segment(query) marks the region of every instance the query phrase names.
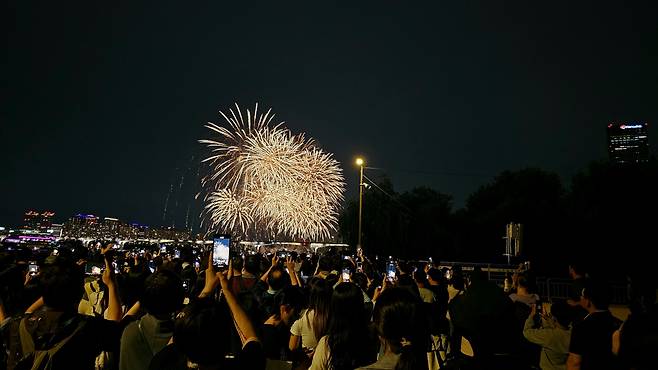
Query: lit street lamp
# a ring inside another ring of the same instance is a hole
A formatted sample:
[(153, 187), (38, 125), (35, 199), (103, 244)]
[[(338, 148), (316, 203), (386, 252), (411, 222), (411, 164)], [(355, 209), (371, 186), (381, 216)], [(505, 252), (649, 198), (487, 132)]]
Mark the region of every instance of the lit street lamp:
[(366, 162), (360, 157), (356, 159), (356, 163), (360, 168), (359, 192), (359, 205), (358, 228), (358, 239), (357, 248), (362, 248), (361, 244), (362, 236), (362, 215), (363, 193), (363, 189), (364, 185), (363, 178), (364, 163)]

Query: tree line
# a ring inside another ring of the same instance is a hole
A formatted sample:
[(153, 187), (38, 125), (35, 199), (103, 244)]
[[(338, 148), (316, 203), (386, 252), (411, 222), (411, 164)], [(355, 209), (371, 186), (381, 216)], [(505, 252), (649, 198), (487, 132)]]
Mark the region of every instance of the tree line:
[[(538, 168), (527, 168), (515, 171), (504, 171), (469, 195), (463, 208), (454, 209), (452, 196), (427, 187), (417, 187), (405, 192), (396, 192), (391, 181), (385, 177), (376, 182), (376, 186), (364, 192), (362, 244), (367, 253), (385, 258), (391, 255), (406, 259), (426, 259), (430, 257), (444, 261), (503, 262), (505, 225), (510, 222), (523, 223), (523, 242), (521, 259), (533, 261), (535, 267), (542, 272), (561, 272), (571, 262), (585, 263), (605, 274), (618, 275), (635, 268), (650, 268), (652, 260), (648, 259), (658, 245), (658, 161), (654, 159), (645, 163), (623, 165), (600, 161), (591, 163), (567, 181), (563, 181), (558, 174)], [(347, 201), (339, 220), (340, 233), (344, 242), (356, 246), (358, 233), (358, 199)]]

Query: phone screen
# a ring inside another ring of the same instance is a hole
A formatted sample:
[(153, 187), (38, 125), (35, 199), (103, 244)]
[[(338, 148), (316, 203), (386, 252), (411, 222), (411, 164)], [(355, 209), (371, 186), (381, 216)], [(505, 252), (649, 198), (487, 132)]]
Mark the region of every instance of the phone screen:
[(35, 275), (38, 271), (38, 265), (36, 264), (29, 264), (28, 271), (31, 275)]
[(391, 261), (387, 263), (387, 278), (391, 279), (391, 280), (395, 278), (396, 276), (396, 270), (395, 263), (392, 261)]
[(344, 268), (342, 272), (342, 280), (345, 282), (349, 282), (350, 280), (350, 270), (348, 268)]
[(362, 266), (362, 262), (361, 261), (357, 261), (356, 266), (357, 264), (357, 270), (358, 272), (362, 272), (363, 270)]
[(213, 265), (217, 266), (224, 267), (228, 266), (229, 255), (230, 237), (223, 235), (219, 235), (213, 238)]

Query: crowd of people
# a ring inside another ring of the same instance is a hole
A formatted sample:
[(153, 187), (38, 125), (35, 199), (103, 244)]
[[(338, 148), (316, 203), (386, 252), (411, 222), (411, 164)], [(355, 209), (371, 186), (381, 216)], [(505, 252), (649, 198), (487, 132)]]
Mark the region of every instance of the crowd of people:
[(131, 370), (154, 369), (313, 369), (638, 369), (653, 368), (652, 350), (657, 346), (656, 286), (647, 280), (635, 281), (631, 293), (630, 317), (622, 323), (608, 310), (608, 286), (589, 277), (579, 264), (569, 266), (574, 292), (569, 300), (544, 302), (536, 292), (532, 271), (519, 270), (504, 287), (493, 283), (478, 267), (466, 275), (458, 266), (448, 269), (429, 263), (369, 259), (359, 248), (354, 256), (345, 253), (301, 254), (281, 251), (273, 254), (232, 253), (228, 266), (213, 266), (212, 251), (192, 248), (120, 251), (110, 242), (101, 248), (74, 252), (65, 246), (40, 261), (9, 253), (2, 253), (0, 264), (0, 314), (3, 351), (0, 360), (6, 369), (82, 369)]

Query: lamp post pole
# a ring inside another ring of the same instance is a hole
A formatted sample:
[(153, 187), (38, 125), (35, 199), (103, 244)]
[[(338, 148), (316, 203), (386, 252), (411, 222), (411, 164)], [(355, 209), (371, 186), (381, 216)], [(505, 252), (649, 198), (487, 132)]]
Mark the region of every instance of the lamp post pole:
[(357, 158), (356, 164), (360, 166), (359, 195), (359, 205), (358, 228), (358, 240), (357, 247), (362, 248), (361, 241), (362, 243), (362, 216), (363, 194), (363, 189), (364, 185), (363, 180), (364, 162), (362, 158)]

